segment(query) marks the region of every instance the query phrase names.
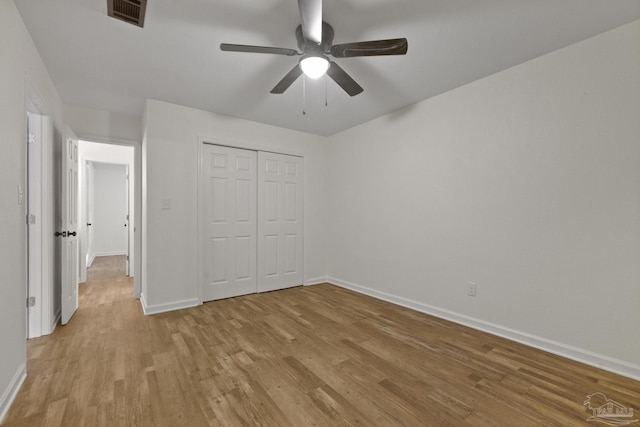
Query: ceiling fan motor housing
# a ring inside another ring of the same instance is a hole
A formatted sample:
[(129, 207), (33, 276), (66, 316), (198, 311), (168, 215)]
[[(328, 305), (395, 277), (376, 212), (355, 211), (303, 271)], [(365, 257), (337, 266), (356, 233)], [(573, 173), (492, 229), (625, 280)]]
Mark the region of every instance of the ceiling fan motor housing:
[(333, 28), (327, 23), (323, 21), (322, 26), (322, 43), (317, 45), (314, 41), (309, 41), (304, 38), (301, 24), (296, 29), (296, 37), (299, 49), (305, 54), (319, 56), (323, 54), (329, 54), (332, 44), (333, 44), (334, 32)]

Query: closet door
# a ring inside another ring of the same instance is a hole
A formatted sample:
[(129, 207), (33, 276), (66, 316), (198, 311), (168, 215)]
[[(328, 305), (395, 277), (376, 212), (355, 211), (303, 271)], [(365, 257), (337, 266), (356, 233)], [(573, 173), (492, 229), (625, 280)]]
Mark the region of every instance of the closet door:
[(203, 148), (203, 187), (204, 211), (203, 286), (203, 300), (206, 301), (242, 295), (256, 292), (256, 236), (257, 230), (256, 219), (257, 215), (256, 198), (256, 169), (257, 153), (252, 151), (205, 144)]
[(258, 152), (258, 159), (258, 284), (258, 293), (295, 286), (303, 284), (303, 159), (299, 157), (265, 152)]

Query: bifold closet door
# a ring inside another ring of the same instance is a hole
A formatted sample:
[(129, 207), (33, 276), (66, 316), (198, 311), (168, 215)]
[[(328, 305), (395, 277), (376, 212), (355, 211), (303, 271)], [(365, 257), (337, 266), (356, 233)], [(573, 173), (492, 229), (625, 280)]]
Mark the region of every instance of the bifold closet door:
[(303, 284), (303, 159), (299, 157), (265, 152), (258, 152), (258, 273), (258, 293), (295, 286)]
[(204, 218), (203, 279), (203, 300), (207, 301), (257, 292), (256, 260), (257, 206), (257, 175), (256, 171), (257, 153), (254, 151), (204, 144), (202, 165), (203, 175), (203, 214)]

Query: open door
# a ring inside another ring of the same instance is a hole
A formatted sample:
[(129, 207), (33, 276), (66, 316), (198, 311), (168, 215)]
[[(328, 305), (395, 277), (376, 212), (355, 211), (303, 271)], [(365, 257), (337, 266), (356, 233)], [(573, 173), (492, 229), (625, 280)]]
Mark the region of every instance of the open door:
[(61, 251), (61, 278), (62, 282), (61, 321), (63, 325), (67, 324), (78, 307), (78, 261), (79, 257), (78, 242), (78, 141), (72, 131), (67, 127), (62, 149), (62, 180), (61, 213), (62, 222), (61, 228), (58, 232), (62, 238)]

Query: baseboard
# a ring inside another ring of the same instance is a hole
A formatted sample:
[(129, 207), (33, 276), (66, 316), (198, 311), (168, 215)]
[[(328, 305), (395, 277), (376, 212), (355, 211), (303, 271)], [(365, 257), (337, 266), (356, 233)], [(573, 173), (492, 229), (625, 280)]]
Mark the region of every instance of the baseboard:
[(607, 356), (523, 332), (436, 307), (426, 304), (338, 279), (329, 277), (325, 280), (332, 284), (385, 301), (421, 312), (488, 333), (560, 356), (640, 381), (640, 365), (634, 364)]
[(58, 323), (61, 319), (61, 308), (59, 308), (56, 313), (53, 319), (50, 330), (51, 330), (51, 333), (53, 333)]
[(307, 279), (304, 282), (304, 286), (307, 286), (319, 284), (328, 282), (329, 278), (325, 276), (326, 277), (323, 277)]
[(27, 376), (26, 369), (26, 364), (22, 363), (19, 367), (12, 379), (7, 388), (0, 397), (0, 424), (3, 422), (10, 408)]
[(91, 263), (96, 257), (111, 256), (116, 256), (127, 255), (127, 252), (125, 251), (117, 251), (115, 252), (106, 252), (96, 253), (94, 254), (92, 260), (91, 258)]
[(162, 304), (153, 305), (149, 305), (146, 300), (145, 294), (141, 293), (140, 297), (140, 301), (143, 311), (145, 315), (150, 315), (162, 313), (170, 311), (194, 307), (201, 304), (198, 299), (193, 299), (178, 301)]

